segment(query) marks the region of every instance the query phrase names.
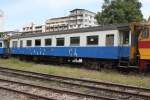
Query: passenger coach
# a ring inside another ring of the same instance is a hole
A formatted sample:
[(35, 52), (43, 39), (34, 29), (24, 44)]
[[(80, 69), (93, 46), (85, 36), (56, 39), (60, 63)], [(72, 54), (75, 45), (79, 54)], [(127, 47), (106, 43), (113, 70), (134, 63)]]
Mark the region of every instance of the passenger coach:
[(131, 35), (129, 31), (129, 26), (127, 25), (115, 25), (117, 26), (111, 25), (107, 25), (109, 26), (102, 26), (87, 28), (77, 29), (62, 31), (53, 32), (49, 33), (33, 34), (17, 35), (12, 37), (10, 41), (11, 54), (14, 55), (34, 56), (39, 57), (56, 57), (69, 60), (80, 59), (81, 59), (86, 62), (89, 60), (93, 60), (93, 62), (94, 62), (101, 59), (102, 60), (113, 60), (115, 61), (121, 58), (122, 59), (126, 59), (128, 60), (130, 56), (130, 47), (131, 43), (130, 38)]

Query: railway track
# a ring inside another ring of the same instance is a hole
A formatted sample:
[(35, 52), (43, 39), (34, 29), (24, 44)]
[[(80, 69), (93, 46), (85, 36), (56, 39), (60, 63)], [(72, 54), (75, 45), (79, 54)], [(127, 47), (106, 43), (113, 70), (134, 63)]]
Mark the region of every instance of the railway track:
[[(4, 79), (0, 79), (0, 89), (3, 89), (9, 91), (14, 92), (25, 95), (30, 96), (36, 99), (37, 98), (41, 100), (62, 100), (60, 99), (67, 100), (72, 100), (69, 98), (73, 98), (77, 100), (84, 99), (86, 98), (86, 100), (115, 100), (110, 98), (100, 96), (96, 96), (88, 95), (76, 92), (74, 92), (63, 90), (51, 88), (38, 85), (26, 83), (14, 81)], [(64, 94), (66, 98), (61, 97), (64, 96)]]
[(48, 98), (43, 96), (37, 95), (30, 93), (25, 92), (13, 89), (6, 87), (0, 86), (0, 89), (12, 92), (26, 96), (30, 98), (32, 98), (32, 100), (34, 99), (35, 100), (55, 100), (57, 99)]
[[(29, 77), (35, 78), (37, 79), (53, 81), (60, 82), (64, 84), (68, 84), (69, 85), (82, 87), (87, 88), (93, 90), (94, 90), (95, 94), (97, 93), (104, 94), (103, 99), (118, 99), (135, 100), (150, 100), (150, 89), (145, 88), (141, 88), (132, 86), (118, 84), (110, 83), (99, 81), (93, 81), (85, 79), (80, 79), (68, 77), (53, 75), (44, 74), (40, 73), (24, 71), (13, 69), (6, 68), (0, 67), (0, 72), (14, 75), (18, 76)], [(92, 95), (96, 97), (100, 96), (98, 95)], [(99, 91), (101, 92), (96, 92)], [(112, 98), (107, 98), (110, 97)]]

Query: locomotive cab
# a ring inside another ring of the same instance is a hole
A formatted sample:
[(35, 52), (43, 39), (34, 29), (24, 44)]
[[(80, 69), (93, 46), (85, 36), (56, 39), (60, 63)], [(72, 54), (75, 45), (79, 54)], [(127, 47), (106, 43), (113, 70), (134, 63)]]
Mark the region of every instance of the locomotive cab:
[(148, 68), (150, 68), (150, 23), (131, 23), (130, 27), (131, 33), (131, 44), (130, 57), (130, 61), (131, 65), (134, 65), (139, 66), (140, 71), (143, 71), (147, 69)]
[(142, 31), (141, 31), (138, 39), (138, 43), (139, 57), (140, 55), (139, 60), (139, 65), (141, 70), (146, 70), (144, 69), (150, 68), (150, 25), (148, 24), (146, 25), (144, 25)]

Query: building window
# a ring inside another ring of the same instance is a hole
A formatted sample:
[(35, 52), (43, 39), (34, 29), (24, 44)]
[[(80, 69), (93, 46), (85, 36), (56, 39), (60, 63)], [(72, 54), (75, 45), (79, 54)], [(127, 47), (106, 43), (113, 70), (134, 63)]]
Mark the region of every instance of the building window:
[(57, 38), (57, 44), (55, 45), (60, 46), (64, 46), (64, 38)]
[(70, 45), (73, 46), (79, 46), (80, 44), (80, 37), (71, 37), (70, 40)]
[(35, 42), (35, 46), (41, 46), (41, 40), (40, 39), (36, 39)]
[(0, 47), (2, 47), (2, 42), (0, 42)]
[(32, 46), (32, 40), (27, 40), (27, 42), (26, 46)]
[(45, 39), (45, 46), (51, 46), (52, 44), (52, 39), (48, 38), (50, 39)]
[(85, 17), (88, 17), (88, 14), (85, 14)]
[(114, 46), (114, 35), (112, 34), (110, 35), (106, 35), (106, 46)]
[(13, 48), (17, 48), (17, 41), (13, 41), (12, 44)]
[(96, 34), (95, 36), (87, 36), (87, 45), (98, 45), (98, 42), (99, 38)]
[(21, 39), (20, 44), (21, 49), (23, 46), (23, 41)]

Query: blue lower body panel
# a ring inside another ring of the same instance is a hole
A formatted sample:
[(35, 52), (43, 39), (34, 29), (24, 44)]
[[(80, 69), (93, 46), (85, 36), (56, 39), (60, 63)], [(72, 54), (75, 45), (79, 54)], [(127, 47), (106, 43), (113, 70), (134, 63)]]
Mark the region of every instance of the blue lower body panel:
[(0, 55), (3, 55), (4, 53), (4, 48), (0, 48)]
[(48, 56), (53, 56), (68, 57), (72, 57), (89, 58), (93, 58), (110, 59), (119, 59), (121, 57), (125, 57), (129, 58), (130, 52), (130, 48), (128, 47), (30, 47), (26, 48), (13, 48), (11, 49), (11, 53), (17, 55), (21, 54), (22, 55), (31, 55)]

